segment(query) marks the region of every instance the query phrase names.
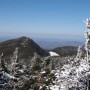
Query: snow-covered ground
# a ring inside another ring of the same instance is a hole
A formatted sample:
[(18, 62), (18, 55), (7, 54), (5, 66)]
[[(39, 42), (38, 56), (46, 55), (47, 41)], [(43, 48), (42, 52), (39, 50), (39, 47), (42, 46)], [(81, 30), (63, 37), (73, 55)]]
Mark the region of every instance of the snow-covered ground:
[[(83, 88), (85, 87), (85, 85), (83, 81), (81, 82), (79, 81), (80, 79), (85, 77), (86, 76), (90, 74), (89, 68), (90, 70), (90, 68), (88, 64), (86, 59), (80, 59), (80, 60), (77, 58), (75, 58), (73, 62), (70, 61), (69, 63), (64, 65), (60, 70), (58, 70), (60, 69), (56, 70), (55, 77), (56, 75), (55, 85), (53, 85), (51, 86), (51, 90), (68, 90), (68, 89), (73, 87), (77, 87), (78, 84), (78, 87)], [(79, 63), (78, 65), (76, 64)]]
[(86, 62), (83, 62), (86, 60), (82, 59), (79, 66), (74, 66), (71, 64), (65, 65), (63, 66), (61, 71), (59, 70), (56, 71), (55, 76), (56, 76), (55, 85), (53, 86), (52, 84), (51, 89), (52, 90), (68, 90), (68, 89), (73, 87), (77, 87), (77, 83), (79, 87), (83, 88), (83, 86), (85, 86), (83, 82), (79, 82), (80, 78), (84, 78), (83, 77), (88, 75), (89, 74), (90, 74), (89, 68), (90, 70), (90, 68)]
[(59, 86), (55, 85), (49, 88), (52, 90), (59, 90)]

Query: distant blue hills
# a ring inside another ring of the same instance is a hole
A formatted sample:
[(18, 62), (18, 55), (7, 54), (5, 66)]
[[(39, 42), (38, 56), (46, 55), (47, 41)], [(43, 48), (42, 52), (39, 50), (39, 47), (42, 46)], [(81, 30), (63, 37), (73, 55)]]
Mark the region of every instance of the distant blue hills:
[[(84, 40), (76, 40), (75, 39), (73, 40), (73, 39), (72, 40), (71, 39), (69, 40), (69, 39), (67, 40), (67, 39), (55, 39), (55, 38), (40, 38), (40, 37), (38, 38), (37, 37), (29, 37), (32, 38), (37, 44), (40, 45), (42, 48), (44, 48), (44, 49), (49, 49), (50, 50), (50, 49), (53, 49), (58, 47), (62, 47), (62, 46), (75, 46), (75, 47), (78, 47), (78, 46), (83, 46), (85, 41)], [(12, 39), (17, 37), (13, 37), (13, 38), (8, 36), (8, 37), (0, 37), (0, 42), (7, 40)], [(18, 37), (18, 36), (17, 36)]]

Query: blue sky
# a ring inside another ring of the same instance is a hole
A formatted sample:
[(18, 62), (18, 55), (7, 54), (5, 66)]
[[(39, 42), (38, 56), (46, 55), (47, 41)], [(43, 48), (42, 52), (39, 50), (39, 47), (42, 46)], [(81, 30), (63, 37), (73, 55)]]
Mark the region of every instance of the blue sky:
[(89, 18), (90, 16), (90, 0), (0, 0), (0, 35), (3, 36), (7, 36), (11, 35), (13, 36), (18, 35), (35, 36), (35, 35), (39, 37), (51, 37), (60, 38), (61, 35), (61, 37), (72, 38), (80, 38), (84, 37), (83, 35), (86, 28), (85, 29), (84, 19)]

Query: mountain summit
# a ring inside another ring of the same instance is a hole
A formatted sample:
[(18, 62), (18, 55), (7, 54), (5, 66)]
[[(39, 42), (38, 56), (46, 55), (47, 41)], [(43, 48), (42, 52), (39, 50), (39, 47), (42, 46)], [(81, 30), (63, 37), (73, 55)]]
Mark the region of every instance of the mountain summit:
[(45, 56), (49, 55), (47, 52), (38, 45), (31, 39), (27, 37), (23, 36), (23, 37), (18, 38), (5, 41), (0, 43), (0, 54), (2, 54), (3, 52), (5, 58), (6, 57), (10, 57), (13, 53), (16, 47), (18, 47), (19, 55), (18, 54), (19, 58), (25, 59), (23, 58), (29, 58), (31, 55), (31, 58), (34, 54), (35, 53), (36, 53), (41, 56)]

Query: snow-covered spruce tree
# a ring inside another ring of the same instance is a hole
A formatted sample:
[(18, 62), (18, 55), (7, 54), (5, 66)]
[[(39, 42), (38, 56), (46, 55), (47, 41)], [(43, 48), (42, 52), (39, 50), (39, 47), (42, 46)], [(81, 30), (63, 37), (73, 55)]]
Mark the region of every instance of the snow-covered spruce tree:
[(0, 70), (2, 71), (9, 72), (7, 66), (6, 67), (5, 61), (3, 57), (3, 52), (0, 57)]
[(13, 57), (11, 59), (11, 64), (10, 71), (13, 76), (15, 72), (15, 66), (17, 62), (18, 56), (18, 46), (13, 53)]
[(86, 58), (87, 56), (87, 62), (90, 62), (90, 20), (88, 19), (86, 19), (85, 24), (86, 24), (86, 28), (87, 30), (85, 34), (86, 40), (85, 45), (86, 55), (87, 53)]
[(4, 62), (2, 58), (3, 56), (3, 52), (0, 57), (0, 69), (3, 69), (3, 66)]

